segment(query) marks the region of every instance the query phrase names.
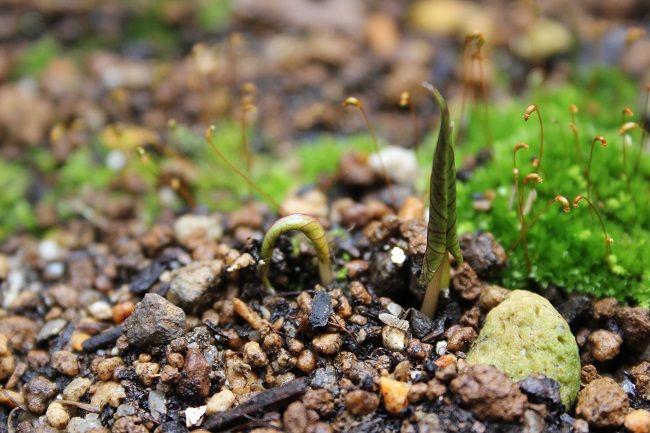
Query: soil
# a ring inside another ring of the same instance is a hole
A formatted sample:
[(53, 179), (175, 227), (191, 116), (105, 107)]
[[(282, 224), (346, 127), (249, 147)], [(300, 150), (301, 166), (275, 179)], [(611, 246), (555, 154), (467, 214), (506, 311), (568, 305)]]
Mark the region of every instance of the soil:
[[(470, 366), (463, 360), (485, 317), (509, 292), (490, 280), (507, 264), (505, 252), (489, 232), (466, 235), (460, 240), (466, 263), (453, 265), (451, 288), (433, 321), (417, 311), (423, 294), (417, 283), (426, 241), (424, 203), (406, 188), (387, 190), (360, 155), (348, 154), (340, 162), (338, 175), (317, 186), (306, 186), (283, 208), (309, 208), (327, 228), (339, 229), (330, 241), (337, 279), (327, 287), (320, 286), (313, 251), (305, 239), (281, 236), (271, 259), (270, 278), (278, 293), (270, 294), (259, 276), (261, 238), (278, 215), (254, 201), (229, 214), (211, 214), (188, 199), (185, 216), (165, 210), (151, 227), (143, 225), (139, 205), (144, 187), (140, 179), (118, 179), (109, 188), (129, 195), (119, 200), (102, 193), (83, 198), (91, 204), (64, 221), (40, 198), (51, 185), (50, 174), (29, 157), (39, 145), (54, 155), (56, 167), (110, 124), (140, 125), (139, 136), (166, 130), (169, 118), (202, 131), (213, 119), (238, 115), (241, 85), (252, 80), (257, 86), (258, 125), (265, 140), (252, 140), (255, 151), (288, 152), (296, 139), (324, 131), (347, 132), (364, 128), (360, 116), (349, 116), (338, 106), (351, 92), (366, 101), (386, 128), (389, 141), (412, 147), (416, 139), (411, 117), (397, 106), (401, 91), (433, 74), (457, 96), (463, 69), (456, 67), (464, 35), (457, 29), (435, 35), (411, 22), (408, 5), (382, 1), (341, 12), (348, 2), (293, 0), (268, 2), (234, 1), (234, 17), (228, 28), (200, 31), (192, 7), (182, 2), (167, 2), (162, 14), (173, 31), (174, 47), (166, 53), (147, 38), (121, 38), (138, 12), (122, 2), (9, 1), (0, 8), (0, 151), (3, 157), (28, 160), (34, 173), (28, 195), (43, 235), (12, 233), (0, 248), (0, 432), (95, 433), (218, 431), (267, 433), (390, 432), (562, 432), (613, 431), (650, 432), (650, 311), (642, 308), (565, 292), (555, 287), (529, 287), (547, 297), (568, 321), (579, 345), (582, 362), (582, 386), (576, 407), (566, 412), (559, 399), (558, 383), (538, 374), (516, 383), (492, 366)], [(593, 51), (640, 78), (649, 72), (648, 37), (623, 44), (628, 27), (643, 23), (649, 12), (645, 1), (579, 1), (576, 28), (585, 42), (576, 56), (581, 63)], [(519, 91), (530, 71), (540, 67), (552, 80), (565, 80), (572, 53), (564, 52), (533, 59), (506, 50), (537, 11), (523, 6), (506, 7), (498, 0), (473, 5), (495, 26), (492, 42), (500, 62), (510, 65), (512, 92)], [(82, 63), (56, 57), (40, 74), (12, 77), (30, 43), (48, 35), (73, 52), (101, 33), (101, 48), (84, 54)], [(179, 157), (174, 179), (191, 190), (193, 168)], [(565, 2), (545, 2), (543, 13), (557, 18), (565, 15)], [(221, 64), (238, 29), (241, 40), (234, 60)], [(419, 122), (429, 118), (432, 108), (418, 107)], [(513, 26), (500, 26), (502, 13)], [(467, 166), (458, 177), (469, 175), (473, 166)], [(449, 1), (456, 8), (466, 2)]]

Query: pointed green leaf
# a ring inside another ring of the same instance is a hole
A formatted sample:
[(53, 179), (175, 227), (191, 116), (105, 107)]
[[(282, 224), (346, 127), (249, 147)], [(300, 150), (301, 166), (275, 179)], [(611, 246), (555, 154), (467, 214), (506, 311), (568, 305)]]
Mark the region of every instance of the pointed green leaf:
[(441, 112), (441, 124), (433, 160), (430, 182), (430, 201), (427, 237), (427, 244), (421, 277), (421, 281), (425, 285), (429, 283), (440, 266), (444, 257), (448, 252), (452, 254), (458, 262), (463, 262), (458, 239), (456, 220), (456, 177), (454, 152), (451, 141), (452, 131), (448, 107), (446, 101), (437, 89), (429, 83), (422, 83), (423, 87), (429, 91), (439, 105)]

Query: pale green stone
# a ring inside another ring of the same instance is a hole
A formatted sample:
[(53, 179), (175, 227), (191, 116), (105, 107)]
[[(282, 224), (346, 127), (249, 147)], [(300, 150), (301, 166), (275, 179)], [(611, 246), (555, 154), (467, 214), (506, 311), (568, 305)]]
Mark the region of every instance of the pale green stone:
[(534, 373), (540, 373), (557, 381), (560, 385), (561, 400), (568, 409), (575, 401), (580, 386), (580, 374), (581, 368), (578, 348), (569, 326), (563, 318), (544, 297), (528, 291), (515, 290), (504, 301), (488, 313), (483, 327), (467, 355), (467, 362), (471, 364), (487, 364), (496, 366), (514, 380), (519, 381)]

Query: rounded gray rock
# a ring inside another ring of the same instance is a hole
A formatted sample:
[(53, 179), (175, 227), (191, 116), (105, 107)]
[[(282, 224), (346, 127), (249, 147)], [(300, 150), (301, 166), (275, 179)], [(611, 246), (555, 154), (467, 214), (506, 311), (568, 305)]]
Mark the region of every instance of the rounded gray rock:
[(137, 347), (152, 346), (158, 346), (169, 342), (174, 339), (183, 335), (185, 326), (185, 314), (183, 310), (157, 294), (148, 293), (144, 297), (136, 306), (135, 311), (124, 321), (125, 331), (125, 335), (130, 345)]

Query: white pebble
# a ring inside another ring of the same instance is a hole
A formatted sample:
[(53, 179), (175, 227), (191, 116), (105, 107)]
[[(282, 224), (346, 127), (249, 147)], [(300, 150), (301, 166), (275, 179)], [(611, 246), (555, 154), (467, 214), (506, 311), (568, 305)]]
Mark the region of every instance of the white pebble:
[(418, 166), (414, 151), (397, 146), (387, 146), (378, 153), (375, 153), (370, 156), (368, 163), (375, 173), (382, 176), (384, 172), (383, 167), (385, 167), (386, 171), (391, 178), (395, 181), (402, 184), (413, 184), (418, 178), (419, 173)]

